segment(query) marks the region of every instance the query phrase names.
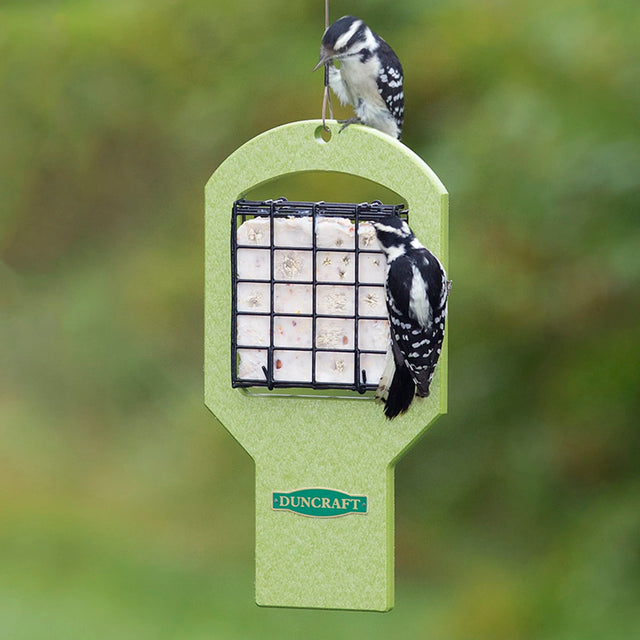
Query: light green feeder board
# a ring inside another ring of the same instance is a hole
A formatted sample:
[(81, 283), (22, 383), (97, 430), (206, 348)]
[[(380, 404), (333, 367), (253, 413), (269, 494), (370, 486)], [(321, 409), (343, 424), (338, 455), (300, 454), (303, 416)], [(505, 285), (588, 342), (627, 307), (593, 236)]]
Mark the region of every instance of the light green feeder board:
[(353, 392), (353, 400), (344, 398), (282, 397), (283, 389), (277, 389), (278, 395), (252, 395), (231, 387), (231, 281), (230, 234), (233, 203), (254, 188), (279, 177), (299, 172), (322, 171), (341, 172), (370, 180), (398, 193), (409, 208), (410, 225), (418, 238), (446, 264), (448, 244), (448, 194), (437, 176), (418, 156), (400, 142), (371, 128), (353, 124), (339, 134), (339, 123), (328, 121), (333, 135), (327, 143), (321, 138), (321, 120), (291, 123), (263, 133), (240, 147), (219, 166), (206, 185), (205, 338), (205, 402), (209, 409), (255, 461), (256, 491), (256, 603), (265, 606), (388, 611), (394, 604), (394, 465), (447, 407), (447, 360), (446, 339), (431, 387), (431, 397), (414, 403), (407, 413), (391, 421), (386, 420), (381, 406)]

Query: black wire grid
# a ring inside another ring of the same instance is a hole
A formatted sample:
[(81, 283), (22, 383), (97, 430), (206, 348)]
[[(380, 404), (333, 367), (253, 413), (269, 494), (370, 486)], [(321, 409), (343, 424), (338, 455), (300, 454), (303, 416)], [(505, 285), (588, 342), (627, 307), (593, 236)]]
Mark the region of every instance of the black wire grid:
[[(384, 259), (381, 250), (360, 247), (359, 236), (359, 223), (365, 221), (375, 221), (388, 216), (397, 216), (408, 219), (408, 212), (403, 205), (385, 205), (378, 201), (356, 204), (349, 203), (295, 202), (282, 198), (275, 200), (257, 201), (237, 200), (233, 206), (231, 233), (232, 304), (231, 341), (232, 387), (266, 387), (270, 390), (278, 388), (337, 389), (356, 391), (361, 394), (376, 388), (378, 381), (367, 379), (367, 371), (360, 365), (362, 354), (383, 355), (387, 352), (360, 348), (358, 338), (359, 320), (388, 320), (386, 315), (360, 315), (358, 311), (359, 287), (378, 287), (384, 301), (384, 285), (379, 282), (371, 283), (358, 281), (359, 254), (378, 254)], [(305, 280), (295, 279), (295, 284), (311, 285), (312, 292), (311, 313), (290, 313), (274, 310), (274, 289), (277, 284), (292, 285), (292, 279), (277, 279), (274, 267), (275, 251), (308, 251), (313, 254), (311, 279)], [(353, 380), (348, 383), (317, 381), (316, 356), (322, 352), (336, 353), (336, 348), (318, 346), (316, 333), (317, 321), (322, 318), (353, 321), (353, 349), (340, 349), (340, 356), (353, 358)], [(347, 218), (353, 223), (355, 231), (353, 247), (317, 247), (316, 224), (318, 217), (329, 218)], [(351, 315), (331, 315), (316, 313), (317, 285), (350, 287), (354, 292), (355, 312)], [(353, 255), (355, 273), (354, 282), (318, 281), (316, 268), (318, 251)], [(311, 322), (311, 339), (309, 347), (274, 345), (274, 320), (275, 316), (282, 317), (309, 318)], [(274, 241), (274, 219), (291, 217), (311, 217), (311, 247), (277, 245)], [(279, 361), (274, 361), (274, 351), (311, 352), (311, 380), (279, 380), (274, 378), (274, 370)], [(270, 266), (269, 279), (241, 278), (238, 274), (238, 249), (270, 250)], [(269, 345), (238, 344), (238, 316), (261, 316), (269, 319)], [(268, 284), (270, 293), (269, 310), (263, 312), (238, 310), (238, 286), (243, 283)], [(268, 244), (238, 244), (237, 231), (241, 224), (252, 218), (266, 218), (270, 220)], [(243, 355), (238, 351), (245, 352), (256, 350), (266, 353), (266, 365), (261, 367), (263, 375), (254, 379), (240, 378), (238, 374), (239, 360)]]

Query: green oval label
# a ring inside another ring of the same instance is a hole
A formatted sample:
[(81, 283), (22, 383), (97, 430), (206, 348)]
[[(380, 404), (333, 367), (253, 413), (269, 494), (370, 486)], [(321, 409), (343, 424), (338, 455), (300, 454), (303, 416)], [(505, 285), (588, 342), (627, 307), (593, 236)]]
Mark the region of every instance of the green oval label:
[(366, 496), (352, 495), (338, 490), (321, 488), (306, 488), (288, 492), (272, 492), (272, 506), (274, 510), (290, 511), (305, 516), (325, 518), (342, 516), (352, 514), (366, 514), (368, 508)]

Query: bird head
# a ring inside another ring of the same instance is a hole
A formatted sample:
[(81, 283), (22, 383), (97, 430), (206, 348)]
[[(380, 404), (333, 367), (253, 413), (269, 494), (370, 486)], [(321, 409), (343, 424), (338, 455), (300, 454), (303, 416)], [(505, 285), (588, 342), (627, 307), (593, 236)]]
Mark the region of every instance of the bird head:
[(353, 56), (363, 55), (377, 48), (377, 43), (373, 34), (362, 20), (352, 16), (344, 16), (328, 27), (322, 38), (319, 61), (313, 70), (317, 70), (321, 66)]
[(388, 216), (372, 223), (376, 233), (377, 238), (381, 248), (386, 255), (389, 262), (403, 253), (415, 237), (406, 221), (397, 216)]

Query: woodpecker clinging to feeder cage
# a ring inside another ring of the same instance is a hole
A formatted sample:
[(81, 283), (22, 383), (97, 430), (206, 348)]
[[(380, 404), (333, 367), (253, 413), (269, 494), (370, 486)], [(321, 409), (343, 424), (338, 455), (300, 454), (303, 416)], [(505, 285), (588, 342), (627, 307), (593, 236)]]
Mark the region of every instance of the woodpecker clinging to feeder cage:
[(418, 241), (405, 221), (395, 215), (373, 223), (380, 245), (387, 258), (386, 299), (390, 325), (391, 351), (376, 393), (376, 400), (385, 402), (384, 414), (390, 419), (407, 411), (416, 393), (421, 397), (429, 396), (429, 387), (441, 352), (447, 309), (447, 299), (450, 287), (445, 271), (439, 260)]
[[(389, 45), (360, 19), (350, 16), (344, 16), (327, 28), (322, 39), (319, 61), (313, 71), (324, 65), (328, 65), (329, 85), (342, 104), (349, 104), (354, 107), (357, 117), (344, 121), (344, 126), (353, 123), (360, 123), (380, 130), (399, 139), (402, 131), (404, 111), (403, 72), (399, 59)], [(341, 65), (339, 69), (334, 65), (335, 61)]]

